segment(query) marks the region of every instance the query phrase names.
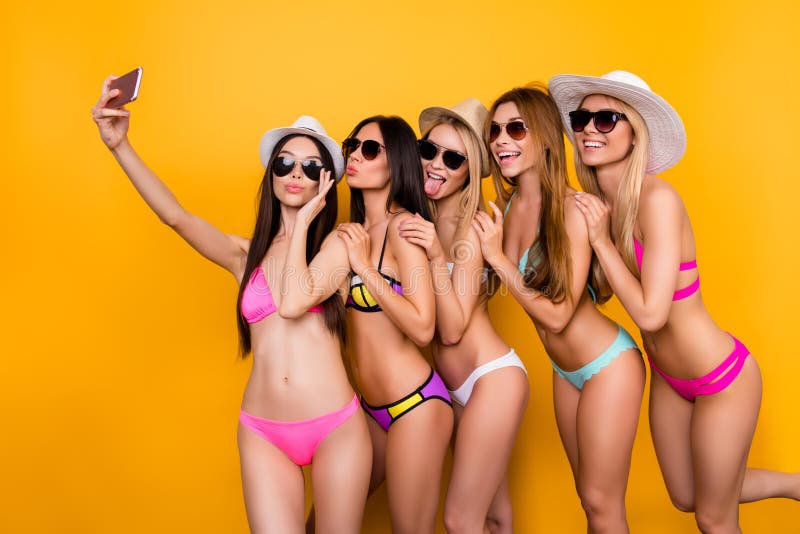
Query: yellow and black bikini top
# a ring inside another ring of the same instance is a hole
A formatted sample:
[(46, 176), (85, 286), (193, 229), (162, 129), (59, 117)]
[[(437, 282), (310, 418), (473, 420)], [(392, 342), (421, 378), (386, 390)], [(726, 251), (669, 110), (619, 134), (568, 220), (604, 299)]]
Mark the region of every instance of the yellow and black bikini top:
[[(348, 297), (344, 307), (350, 307), (362, 312), (381, 312), (382, 310), (378, 303), (370, 293), (360, 277), (356, 274), (352, 274)], [(392, 277), (381, 272), (382, 263), (384, 256), (388, 232), (388, 226), (384, 237), (377, 269), (379, 273), (389, 284), (392, 290), (400, 295), (404, 295), (401, 283)]]

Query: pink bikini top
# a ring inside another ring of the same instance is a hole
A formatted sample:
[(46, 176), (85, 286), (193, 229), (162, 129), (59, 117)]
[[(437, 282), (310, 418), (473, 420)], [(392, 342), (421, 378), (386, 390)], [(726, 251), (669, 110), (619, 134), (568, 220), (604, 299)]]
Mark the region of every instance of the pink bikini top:
[[(253, 272), (243, 293), (241, 301), (241, 312), (247, 322), (251, 324), (262, 320), (277, 311), (278, 308), (275, 304), (271, 291), (268, 285), (261, 266), (258, 266)], [(308, 312), (323, 312), (323, 308), (320, 304), (309, 309)]]
[[(700, 283), (698, 274), (698, 278), (693, 283), (686, 287), (675, 291), (672, 301), (676, 301), (681, 300), (686, 298), (698, 291)], [(643, 253), (643, 245), (634, 238), (635, 253), (638, 266), (641, 272)], [(696, 259), (690, 261), (681, 263), (679, 271), (698, 269)]]

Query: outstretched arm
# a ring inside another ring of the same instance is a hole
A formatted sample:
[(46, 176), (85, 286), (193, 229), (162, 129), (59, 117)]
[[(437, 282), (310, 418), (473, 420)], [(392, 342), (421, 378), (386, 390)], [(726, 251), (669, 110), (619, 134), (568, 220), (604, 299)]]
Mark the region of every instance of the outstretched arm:
[(92, 109), (93, 118), (98, 127), (102, 140), (111, 151), (137, 191), (148, 205), (164, 223), (168, 225), (202, 255), (240, 278), (243, 271), (249, 245), (248, 241), (239, 237), (224, 234), (211, 224), (185, 210), (170, 190), (143, 161), (134, 150), (128, 139), (128, 134), (130, 112), (123, 108), (115, 109), (106, 107), (109, 100), (118, 94), (118, 89), (110, 90), (110, 83), (115, 77), (111, 76), (104, 81), (101, 96), (98, 102)]

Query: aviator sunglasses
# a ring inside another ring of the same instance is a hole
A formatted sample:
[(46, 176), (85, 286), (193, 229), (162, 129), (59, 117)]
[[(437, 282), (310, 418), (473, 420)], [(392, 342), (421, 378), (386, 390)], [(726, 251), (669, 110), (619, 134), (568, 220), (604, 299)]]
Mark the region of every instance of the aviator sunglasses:
[(314, 181), (319, 181), (321, 172), (325, 166), (319, 161), (314, 159), (298, 160), (288, 156), (279, 156), (274, 159), (272, 166), (272, 171), (276, 176), (281, 177), (288, 175), (294, 168), (298, 162), (305, 176)]
[(374, 140), (366, 140), (362, 141), (356, 138), (353, 137), (345, 139), (342, 143), (342, 148), (343, 154), (346, 159), (360, 147), (361, 147), (361, 153), (365, 160), (374, 160), (379, 153), (381, 148), (386, 148), (382, 144)]
[(457, 151), (451, 149), (447, 149), (438, 145), (427, 139), (422, 139), (418, 141), (420, 155), (423, 159), (431, 161), (435, 159), (438, 153), (442, 151), (442, 161), (447, 168), (453, 171), (458, 170), (468, 158), (468, 157)]
[(582, 109), (580, 109), (569, 113), (571, 128), (574, 132), (582, 132), (589, 122), (593, 119), (595, 128), (599, 133), (610, 133), (615, 127), (619, 120), (627, 120), (626, 114), (610, 110), (603, 110), (592, 112)]
[(494, 142), (499, 136), (504, 126), (507, 133), (513, 140), (520, 140), (524, 138), (528, 129), (522, 120), (515, 120), (507, 123), (497, 123), (492, 121), (489, 134), (489, 142)]

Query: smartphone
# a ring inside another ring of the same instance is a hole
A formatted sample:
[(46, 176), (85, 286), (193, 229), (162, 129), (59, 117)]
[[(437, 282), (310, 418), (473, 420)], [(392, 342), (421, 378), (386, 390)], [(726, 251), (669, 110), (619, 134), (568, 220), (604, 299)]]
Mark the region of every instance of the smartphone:
[(142, 67), (138, 67), (130, 72), (112, 81), (110, 85), (110, 89), (119, 89), (120, 93), (109, 101), (106, 106), (109, 108), (119, 108), (132, 101), (136, 100), (141, 82), (142, 74)]

